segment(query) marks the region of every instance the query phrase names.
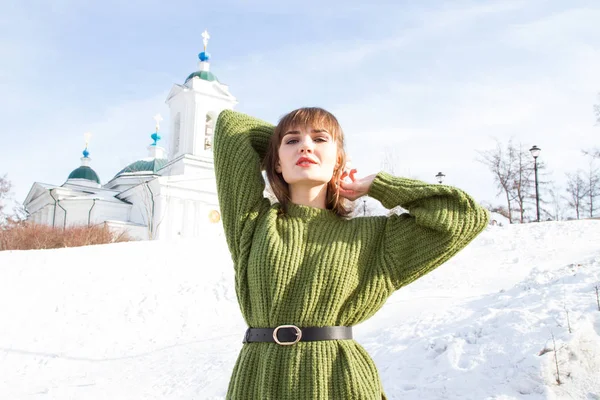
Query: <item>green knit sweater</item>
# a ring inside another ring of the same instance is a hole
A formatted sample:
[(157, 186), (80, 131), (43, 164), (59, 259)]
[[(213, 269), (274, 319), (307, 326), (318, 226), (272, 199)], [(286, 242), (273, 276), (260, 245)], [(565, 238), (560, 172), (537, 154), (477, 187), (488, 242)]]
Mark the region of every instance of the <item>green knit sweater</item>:
[[(236, 293), (243, 317), (250, 328), (273, 328), (287, 323), (300, 327), (351, 326), (361, 323), (376, 313), (392, 293), (442, 264), (464, 247), (487, 226), (488, 214), (470, 196), (455, 187), (427, 184), (419, 181), (397, 177), (381, 172), (373, 181), (369, 194), (388, 208), (401, 206), (411, 214), (345, 219), (328, 210), (290, 204), (286, 213), (281, 213), (279, 204), (272, 205), (263, 195), (264, 183), (260, 165), (275, 127), (262, 121), (234, 111), (222, 111), (217, 121), (214, 144), (214, 155), (218, 194), (224, 230), (235, 268)], [(291, 346), (281, 346), (274, 343), (249, 343), (243, 345), (232, 374), (227, 399), (286, 400), (319, 400), (382, 399), (383, 391), (377, 369), (367, 352), (354, 340), (300, 342)]]

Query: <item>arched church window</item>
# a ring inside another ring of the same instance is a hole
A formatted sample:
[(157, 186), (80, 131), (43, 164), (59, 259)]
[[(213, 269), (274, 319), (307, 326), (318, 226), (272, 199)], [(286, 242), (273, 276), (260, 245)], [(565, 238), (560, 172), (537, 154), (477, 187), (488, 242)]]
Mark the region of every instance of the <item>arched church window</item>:
[(180, 143), (180, 138), (181, 118), (180, 113), (177, 113), (174, 119), (173, 134), (173, 155), (174, 155), (179, 151)]
[(204, 150), (208, 150), (212, 148), (214, 129), (215, 118), (210, 114), (210, 113), (206, 115), (205, 141)]

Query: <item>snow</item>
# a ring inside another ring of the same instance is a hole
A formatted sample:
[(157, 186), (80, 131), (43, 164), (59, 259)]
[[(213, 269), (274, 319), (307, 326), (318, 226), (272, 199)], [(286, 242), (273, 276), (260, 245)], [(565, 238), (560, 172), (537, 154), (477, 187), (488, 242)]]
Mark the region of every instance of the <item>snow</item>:
[(510, 220), (508, 218), (501, 214), (496, 212), (491, 212), (490, 219), (491, 220), (493, 225), (505, 226), (510, 224)]
[[(54, 250), (0, 252), (0, 399), (223, 399), (246, 327), (237, 305), (230, 256), (218, 226), (207, 226), (201, 238), (170, 241), (139, 242)], [(389, 399), (600, 399), (600, 317), (594, 287), (600, 283), (600, 221), (568, 221), (490, 227), (456, 257), (428, 275), (395, 293), (377, 315), (355, 328), (355, 338), (370, 352), (378, 368)], [(562, 385), (557, 385), (553, 334), (555, 338)]]

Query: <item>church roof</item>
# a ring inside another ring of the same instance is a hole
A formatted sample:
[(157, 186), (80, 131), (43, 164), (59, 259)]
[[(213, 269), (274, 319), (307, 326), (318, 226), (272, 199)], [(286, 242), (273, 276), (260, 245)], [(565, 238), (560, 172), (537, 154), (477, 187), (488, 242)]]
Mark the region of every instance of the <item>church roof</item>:
[(151, 160), (140, 160), (133, 162), (116, 174), (118, 176), (127, 173), (134, 173), (145, 172), (149, 173), (154, 174), (166, 165), (168, 161), (167, 159), (160, 158), (156, 158)]
[(216, 76), (212, 72), (208, 71), (196, 71), (192, 73), (186, 78), (185, 82), (187, 82), (191, 79), (197, 77), (204, 80), (209, 81), (215, 81), (219, 82)]
[(84, 179), (94, 181), (100, 185), (100, 180), (97, 174), (91, 167), (87, 166), (81, 166), (76, 169), (72, 171), (68, 177), (68, 179)]

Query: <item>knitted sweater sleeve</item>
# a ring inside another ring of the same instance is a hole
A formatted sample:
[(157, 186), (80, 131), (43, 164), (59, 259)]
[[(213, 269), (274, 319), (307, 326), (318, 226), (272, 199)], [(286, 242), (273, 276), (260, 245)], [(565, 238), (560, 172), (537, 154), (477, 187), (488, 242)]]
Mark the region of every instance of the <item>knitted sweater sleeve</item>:
[(373, 181), (369, 194), (378, 200), (388, 209), (399, 206), (409, 210), (408, 214), (390, 216), (385, 221), (382, 245), (383, 249), (384, 270), (388, 274), (395, 289), (402, 287), (424, 275), (445, 262), (474, 239), (488, 224), (489, 216), (487, 211), (475, 202), (473, 198), (460, 189), (444, 185), (434, 185), (411, 179), (396, 177), (381, 171)]
[(232, 257), (235, 263), (244, 242), (243, 238), (247, 221), (256, 217), (261, 207), (268, 206), (268, 200), (264, 198), (263, 193), (265, 186), (261, 171), (261, 163), (267, 150), (274, 127), (268, 123), (241, 113), (228, 110), (220, 112), (216, 125), (214, 140), (214, 160), (218, 197), (225, 234)]

